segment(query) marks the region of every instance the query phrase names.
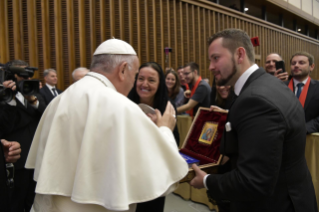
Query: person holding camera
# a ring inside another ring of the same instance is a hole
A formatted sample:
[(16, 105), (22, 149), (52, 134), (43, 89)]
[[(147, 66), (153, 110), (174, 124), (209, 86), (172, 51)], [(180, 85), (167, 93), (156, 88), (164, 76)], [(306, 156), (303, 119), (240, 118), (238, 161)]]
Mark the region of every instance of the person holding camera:
[(284, 70), (284, 64), (282, 62), (283, 66), (283, 67), (276, 67), (276, 63), (280, 62), (278, 61), (283, 61), (281, 56), (277, 53), (271, 53), (266, 57), (265, 68), (266, 72), (272, 75), (273, 75), (282, 81), (287, 81), (289, 76), (288, 77), (288, 73)]
[[(6, 163), (13, 163), (17, 161), (20, 157), (21, 150), (19, 142), (13, 141), (11, 142), (4, 139), (1, 139), (0, 151), (0, 155), (4, 155), (4, 157), (0, 157), (0, 171), (0, 205), (1, 211), (6, 212), (10, 212), (10, 208), (9, 201), (10, 203), (8, 184), (8, 180), (10, 180), (10, 173), (7, 172), (6, 167)], [(0, 138), (2, 138), (3, 133), (9, 130), (13, 125), (13, 120), (15, 120), (16, 112), (15, 107), (6, 107), (6, 110), (0, 110)], [(13, 89), (15, 89), (15, 83), (13, 83)], [(4, 84), (10, 83), (12, 82), (4, 82)]]
[(9, 69), (20, 69), (19, 71), (7, 74), (6, 79), (10, 79), (12, 80), (7, 80), (3, 83), (3, 87), (14, 90), (14, 94), (12, 100), (0, 106), (2, 111), (7, 111), (11, 110), (15, 112), (6, 114), (9, 117), (11, 113), (15, 115), (1, 135), (3, 139), (17, 141), (23, 150), (21, 153), (21, 157), (18, 161), (14, 163), (14, 185), (10, 192), (11, 194), (11, 211), (30, 211), (34, 199), (36, 182), (33, 179), (33, 170), (23, 168), (24, 167), (26, 160), (32, 141), (34, 135), (42, 114), (46, 107), (46, 105), (41, 95), (37, 93), (30, 95), (26, 95), (21, 85), (27, 83), (33, 73), (25, 71), (29, 64), (21, 60), (15, 60), (7, 63), (6, 65)]

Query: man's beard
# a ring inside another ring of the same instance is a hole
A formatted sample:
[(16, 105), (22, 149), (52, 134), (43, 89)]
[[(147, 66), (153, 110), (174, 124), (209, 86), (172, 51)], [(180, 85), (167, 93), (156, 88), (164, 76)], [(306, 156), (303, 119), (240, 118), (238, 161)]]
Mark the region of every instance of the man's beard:
[(219, 81), (215, 83), (219, 86), (229, 85), (228, 83), (233, 76), (237, 73), (237, 70), (235, 66), (235, 62), (233, 58), (232, 57), (233, 68), (232, 72), (226, 79), (222, 79)]
[(295, 75), (293, 70), (292, 69), (291, 74), (294, 78), (298, 79), (300, 79), (304, 78), (310, 74), (310, 70), (308, 67), (308, 72), (306, 72), (302, 70), (301, 74), (297, 75)]

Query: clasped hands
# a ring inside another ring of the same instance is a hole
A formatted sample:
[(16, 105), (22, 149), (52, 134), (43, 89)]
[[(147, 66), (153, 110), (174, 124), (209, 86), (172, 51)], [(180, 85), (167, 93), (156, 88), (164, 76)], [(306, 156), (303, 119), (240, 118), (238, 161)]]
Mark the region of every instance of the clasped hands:
[(4, 139), (1, 139), (1, 142), (3, 146), (3, 149), (6, 162), (11, 163), (13, 163), (17, 161), (20, 157), (21, 150), (20, 145), (18, 142), (14, 141), (8, 141)]

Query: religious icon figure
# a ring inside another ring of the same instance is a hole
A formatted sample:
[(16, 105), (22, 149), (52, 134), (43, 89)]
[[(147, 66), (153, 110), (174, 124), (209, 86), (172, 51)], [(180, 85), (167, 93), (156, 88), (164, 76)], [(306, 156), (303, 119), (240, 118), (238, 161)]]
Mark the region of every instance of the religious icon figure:
[(218, 126), (218, 123), (211, 122), (207, 122), (205, 123), (200, 136), (199, 138), (199, 142), (204, 144), (208, 144), (208, 145), (212, 144), (213, 141), (216, 135)]

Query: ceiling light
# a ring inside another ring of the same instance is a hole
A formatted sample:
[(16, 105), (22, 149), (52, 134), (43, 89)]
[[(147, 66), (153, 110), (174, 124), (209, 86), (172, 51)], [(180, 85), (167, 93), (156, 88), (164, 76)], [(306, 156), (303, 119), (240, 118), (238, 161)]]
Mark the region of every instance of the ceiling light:
[(249, 8), (245, 8), (244, 10), (245, 12), (249, 10)]
[(302, 30), (299, 28), (298, 31), (299, 32)]

